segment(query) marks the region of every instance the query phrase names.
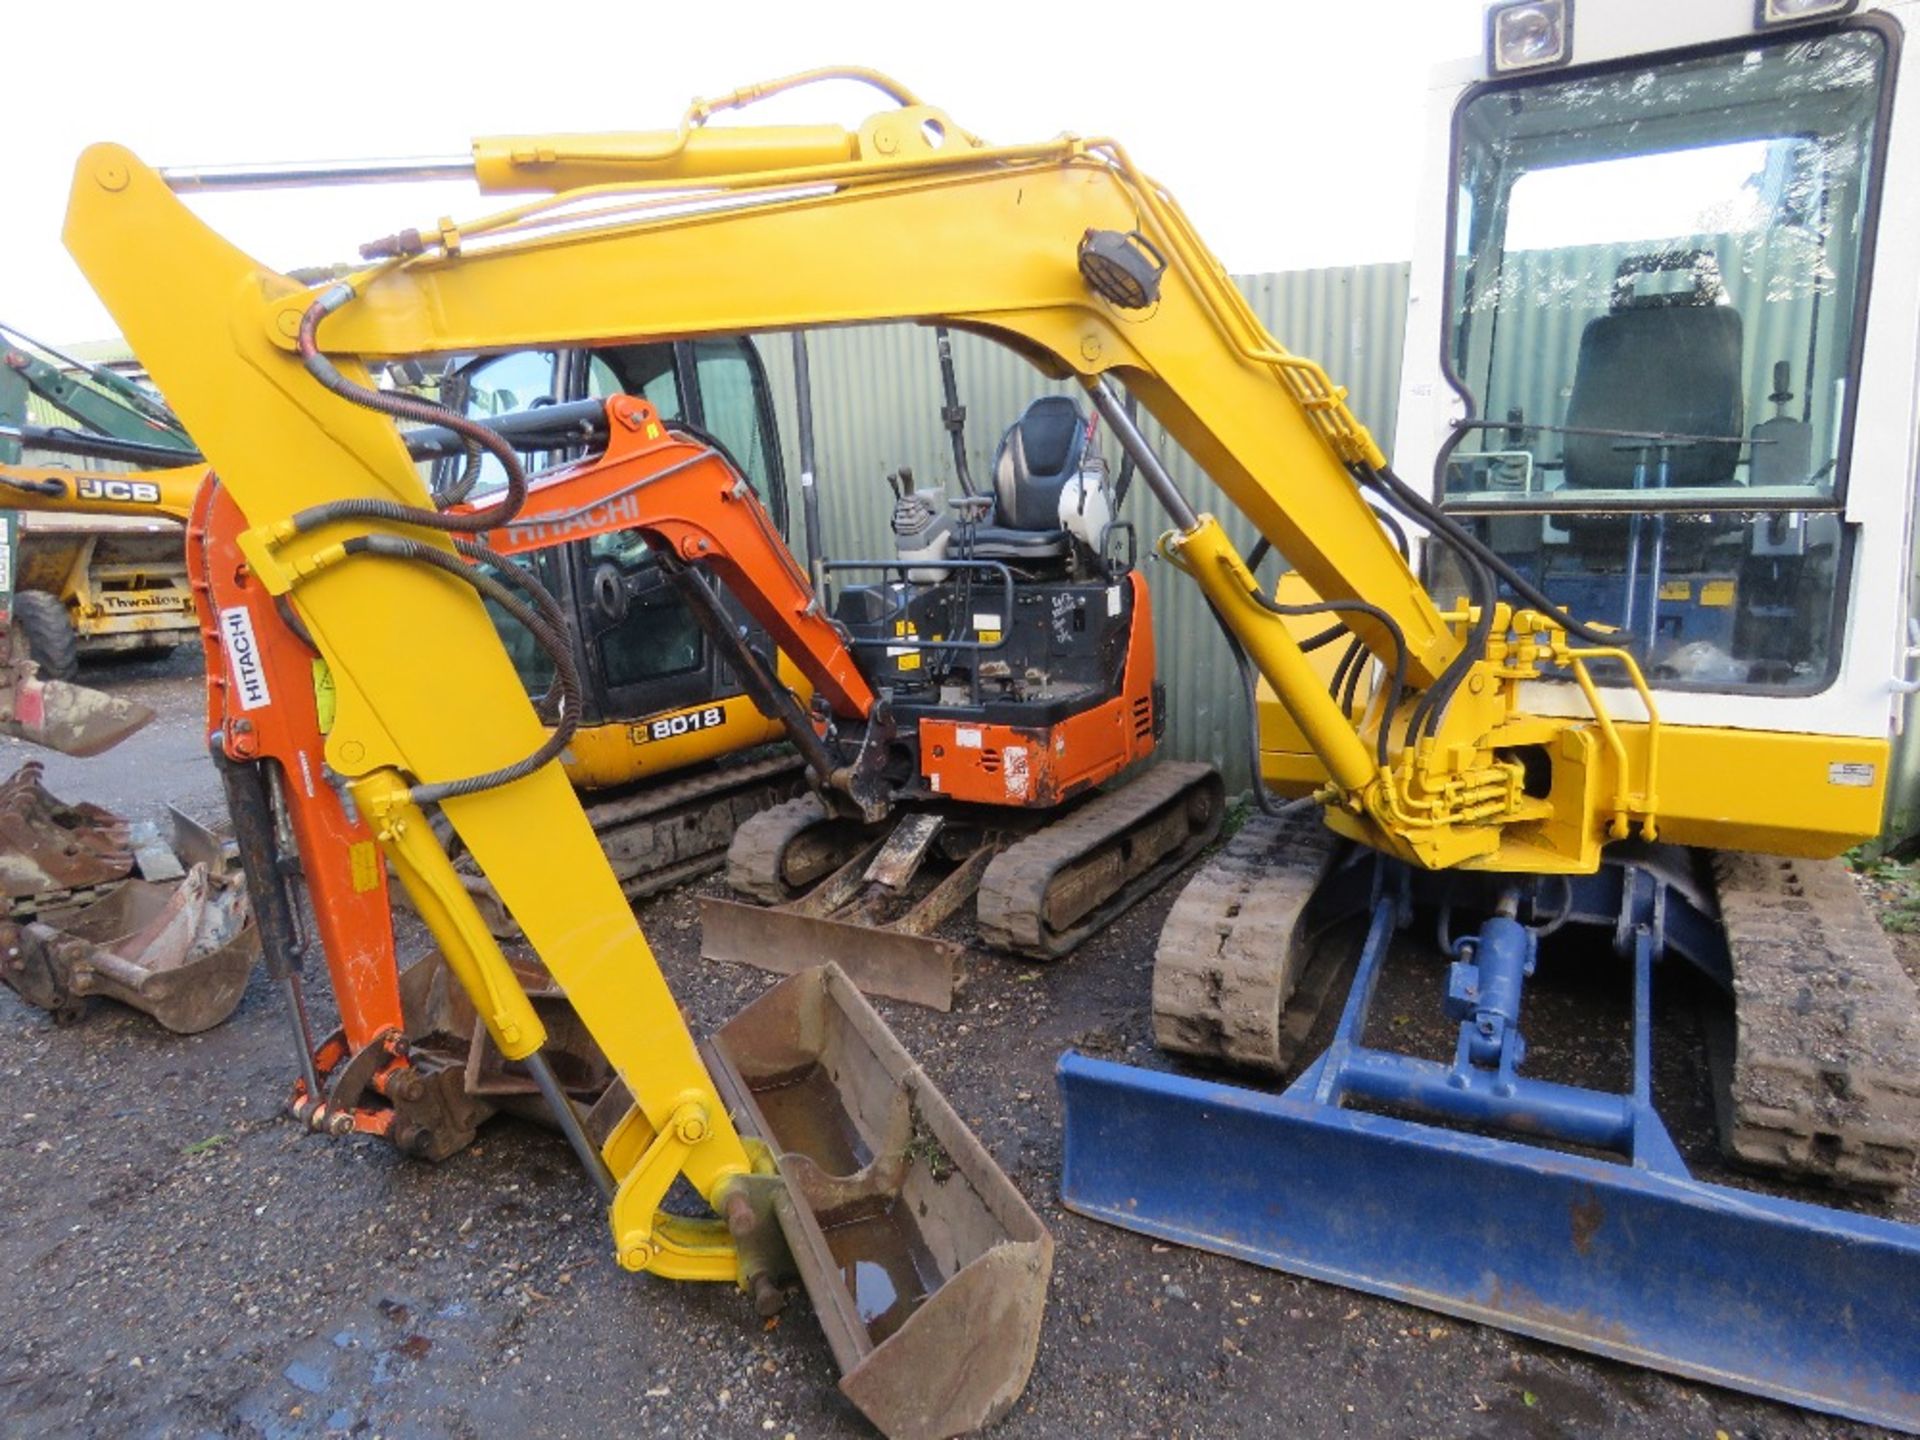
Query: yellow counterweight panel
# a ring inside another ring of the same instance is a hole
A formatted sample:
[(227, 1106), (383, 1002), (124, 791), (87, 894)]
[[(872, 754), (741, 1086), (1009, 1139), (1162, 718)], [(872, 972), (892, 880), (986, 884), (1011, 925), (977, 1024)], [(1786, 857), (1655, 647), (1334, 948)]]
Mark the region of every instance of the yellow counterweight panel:
[[(719, 709), (724, 717), (720, 723), (656, 739), (649, 728), (657, 717), (582, 726), (571, 738), (563, 765), (574, 785), (587, 789), (603, 789), (678, 770), (758, 745), (776, 743), (787, 738), (782, 722), (764, 716), (747, 696), (739, 695), (709, 703), (667, 711), (667, 715), (684, 714), (686, 709)], [(778, 677), (806, 705), (811, 689), (783, 654), (778, 659)]]

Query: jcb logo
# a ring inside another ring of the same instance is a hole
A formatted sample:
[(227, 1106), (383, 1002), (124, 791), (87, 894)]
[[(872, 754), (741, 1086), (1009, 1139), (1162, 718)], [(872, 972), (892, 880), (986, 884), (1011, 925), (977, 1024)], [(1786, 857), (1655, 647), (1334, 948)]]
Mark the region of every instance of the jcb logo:
[(77, 493), (80, 499), (132, 504), (157, 505), (160, 500), (160, 487), (153, 482), (103, 478), (88, 478), (78, 481)]
[(719, 706), (710, 706), (702, 709), (658, 718), (648, 722), (630, 727), (630, 739), (635, 745), (666, 740), (704, 729), (718, 727), (724, 723), (724, 709)]

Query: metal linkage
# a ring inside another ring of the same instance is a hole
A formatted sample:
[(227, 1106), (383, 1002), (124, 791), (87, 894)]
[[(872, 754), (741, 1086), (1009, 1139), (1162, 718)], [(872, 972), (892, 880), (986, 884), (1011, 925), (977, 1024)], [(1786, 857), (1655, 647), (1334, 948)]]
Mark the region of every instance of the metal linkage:
[(1635, 968), (1635, 1051), (1633, 1092), (1619, 1094), (1525, 1077), (1518, 1072), (1527, 1050), (1519, 1025), (1524, 986), (1536, 967), (1537, 935), (1515, 918), (1518, 895), (1502, 896), (1502, 910), (1487, 920), (1476, 935), (1457, 941), (1443, 1008), (1461, 1027), (1451, 1065), (1366, 1047), (1361, 1044), (1381, 969), (1395, 932), (1400, 899), (1391, 893), (1377, 902), (1356, 976), (1333, 1043), (1290, 1087), (1288, 1095), (1332, 1107), (1353, 1099), (1621, 1154), (1637, 1165), (1684, 1177), (1688, 1172), (1651, 1102), (1651, 975), (1657, 955), (1655, 930), (1643, 924), (1628, 934)]

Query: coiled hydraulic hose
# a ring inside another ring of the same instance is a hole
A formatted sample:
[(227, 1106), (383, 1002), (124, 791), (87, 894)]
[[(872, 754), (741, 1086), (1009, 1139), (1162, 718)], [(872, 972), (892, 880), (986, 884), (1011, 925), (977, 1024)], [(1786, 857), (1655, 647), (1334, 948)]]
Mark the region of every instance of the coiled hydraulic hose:
[[(290, 521), (297, 532), (347, 520), (374, 520), (438, 530), (453, 536), (457, 555), (404, 536), (377, 533), (353, 537), (343, 543), (343, 553), (425, 564), (458, 578), (495, 603), (530, 633), (556, 669), (547, 701), (557, 701), (557, 723), (541, 745), (522, 759), (490, 771), (455, 780), (412, 785), (408, 797), (416, 804), (436, 803), (506, 785), (532, 774), (562, 754), (578, 728), (583, 694), (564, 615), (554, 597), (526, 570), (471, 536), (486, 533), (513, 519), (525, 502), (528, 481), (517, 454), (506, 439), (449, 408), (401, 394), (379, 391), (350, 380), (317, 348), (318, 323), (353, 298), (352, 287), (337, 283), (321, 295), (302, 315), (297, 343), (306, 370), (332, 394), (392, 418), (443, 426), (465, 438), (468, 456), (461, 478), (440, 504), (453, 505), (473, 488), (482, 448), (499, 459), (508, 480), (504, 493), (492, 506), (464, 514), (373, 498), (328, 501), (296, 513)], [(516, 587), (532, 600), (531, 607), (512, 592)]]
[(1424, 526), (1456, 552), (1467, 571), (1480, 614), (1469, 642), (1421, 700), (1408, 724), (1407, 742), (1437, 733), (1448, 704), (1477, 655), (1483, 654), (1491, 631), (1493, 605), (1498, 595), (1492, 577), (1504, 581), (1517, 596), (1561, 626), (1567, 633), (1593, 645), (1611, 645), (1612, 638), (1578, 621), (1487, 545), (1387, 467), (1354, 467), (1355, 478), (1363, 485), (1376, 490), (1389, 505)]
[(501, 579), (457, 555), (403, 536), (371, 533), (344, 541), (343, 549), (349, 556), (368, 556), (428, 565), (458, 578), (500, 606), (510, 617), (527, 629), (554, 662), (559, 705), (559, 721), (536, 750), (519, 760), (494, 770), (456, 780), (412, 786), (408, 797), (416, 804), (436, 803), (503, 786), (528, 776), (562, 754), (577, 728), (581, 699), (579, 679), (563, 629), (565, 622), (551, 596), (518, 566), (484, 546), (463, 544), (461, 551), (500, 568), (500, 574), (514, 577), (512, 583), (536, 598), (533, 606), (526, 605)]
[(296, 513), (291, 519), (296, 529), (306, 531), (326, 523), (352, 519), (369, 519), (415, 525), (451, 533), (484, 533), (497, 528), (518, 514), (526, 498), (527, 476), (512, 445), (493, 431), (448, 408), (401, 393), (380, 391), (351, 381), (317, 348), (318, 323), (353, 298), (354, 290), (344, 283), (329, 287), (302, 315), (297, 338), (298, 351), (308, 372), (327, 390), (353, 403), (393, 418), (441, 426), (459, 433), (468, 443), (489, 450), (501, 463), (508, 482), (499, 500), (485, 509), (459, 514), (373, 498), (332, 500)]
[[(1319, 601), (1307, 604), (1283, 604), (1269, 599), (1256, 584), (1247, 592), (1255, 603), (1273, 615), (1286, 618), (1300, 618), (1328, 614), (1364, 615), (1382, 626), (1393, 642), (1393, 674), (1392, 687), (1376, 738), (1376, 756), (1382, 768), (1388, 764), (1390, 721), (1404, 691), (1408, 659), (1408, 649), (1403, 630), (1390, 614), (1380, 608), (1359, 600)], [(1311, 641), (1322, 643), (1347, 627), (1311, 637)], [(1360, 666), (1353, 671), (1357, 678)]]

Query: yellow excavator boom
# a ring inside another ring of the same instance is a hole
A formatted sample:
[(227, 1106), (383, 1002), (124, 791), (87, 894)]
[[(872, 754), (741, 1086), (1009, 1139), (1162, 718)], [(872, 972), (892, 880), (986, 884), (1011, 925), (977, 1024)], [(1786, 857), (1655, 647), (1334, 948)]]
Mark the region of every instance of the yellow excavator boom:
[[(1650, 694), (1624, 649), (1574, 641), (1556, 611), (1481, 610), (1431, 596), (1374, 516), (1365, 487), (1389, 484), (1378, 447), (1320, 367), (1286, 352), (1265, 330), (1172, 200), (1111, 141), (1070, 137), (1026, 146), (988, 146), (932, 106), (906, 103), (828, 141), (818, 126), (704, 131), (697, 113), (676, 131), (588, 142), (565, 136), (476, 142), (474, 171), (493, 188), (529, 190), (591, 180), (472, 223), (444, 221), (377, 241), (369, 269), (322, 291), (294, 285), (225, 248), (178, 205), (161, 177), (115, 146), (88, 150), (77, 173), (68, 239), (183, 414), (222, 400), (207, 446), (235, 446), (256, 467), (304, 430), (327, 469), (274, 487), (283, 508), (314, 493), (399, 495), (401, 454), (390, 427), (345, 411), (305, 370), (295, 349), (302, 316), (320, 303), (319, 349), (355, 364), (429, 353), (616, 342), (898, 319), (960, 327), (1006, 343), (1052, 375), (1077, 377), (1127, 438), (1106, 380), (1123, 381), (1395, 679), (1357, 724), (1335, 702), (1215, 521), (1159, 486), (1175, 522), (1161, 549), (1201, 585), (1274, 689), (1328, 775), (1328, 821), (1351, 836), (1426, 867), (1465, 865), (1526, 872), (1592, 870), (1605, 843), (1630, 836), (1822, 851), (1874, 830), (1879, 795), (1797, 782), (1810, 765), (1787, 736), (1777, 738), (1796, 804), (1725, 804), (1712, 781), (1692, 781), (1673, 828), (1661, 813), (1660, 772), (1724, 777), (1711, 756), (1725, 735), (1662, 735)], [(1549, 666), (1576, 679), (1589, 711), (1574, 717), (1525, 714), (1519, 688)], [(262, 541), (261, 560), (297, 574), (331, 538), (320, 533)], [(143, 271), (114, 234), (137, 223), (159, 269)], [(1620, 717), (1607, 714), (1593, 670), (1639, 700)], [(185, 318), (205, 303), (232, 319), (218, 341)], [(153, 280), (162, 270), (195, 293), (185, 306)], [(1885, 738), (1863, 736), (1840, 747), (1872, 759)], [(1420, 702), (1439, 686), (1445, 703), (1423, 717)]]

